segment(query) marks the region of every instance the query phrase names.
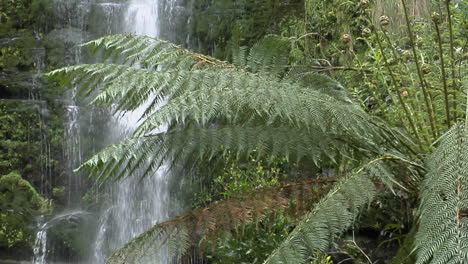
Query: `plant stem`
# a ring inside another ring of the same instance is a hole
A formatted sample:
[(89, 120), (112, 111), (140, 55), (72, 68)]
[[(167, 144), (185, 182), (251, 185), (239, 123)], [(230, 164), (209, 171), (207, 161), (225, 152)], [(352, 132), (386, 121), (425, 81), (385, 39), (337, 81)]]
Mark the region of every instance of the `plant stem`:
[[(439, 128), (437, 125), (438, 123), (438, 119), (437, 115), (434, 110), (435, 109), (434, 102), (434, 98), (432, 94), (430, 92), (429, 94), (429, 99), (432, 110), (433, 113), (435, 126), (437, 135), (436, 134), (436, 138), (438, 138), (440, 137), (440, 133)], [(425, 79), (425, 83), (426, 87), (430, 90), (431, 88), (429, 84), (428, 84), (426, 80)]]
[[(412, 31), (410, 22), (407, 8), (405, 0), (401, 0), (402, 2), (404, 12), (405, 16), (406, 25), (410, 41), (416, 68), (424, 98), (425, 103), (428, 111), (431, 127), (433, 134), (435, 133), (435, 129), (433, 124), (434, 120), (431, 113), (430, 107), (429, 96), (427, 91), (422, 73), (421, 68), (417, 54), (416, 49), (413, 33)], [(450, 126), (450, 122), (449, 111), (448, 107), (446, 109), (447, 120), (449, 128)], [(446, 107), (447, 105), (448, 106), (448, 102), (446, 102)]]
[[(433, 133), (434, 141), (437, 137), (435, 129), (436, 123), (434, 116), (435, 116), (433, 109), (434, 108), (432, 104), (426, 104), (427, 112), (429, 118), (431, 129), (432, 135)], [(401, 58), (399, 57), (394, 45), (384, 28), (380, 28), (385, 38), (390, 45), (392, 49), (392, 52), (395, 58), (395, 60), (401, 61)], [(415, 115), (415, 116), (417, 124), (419, 124), (419, 116), (416, 110)], [(414, 109), (416, 109), (416, 107), (410, 101), (410, 106)], [(406, 64), (402, 64), (405, 65), (407, 69), (408, 71), (410, 67), (407, 67)], [(423, 128), (419, 125), (418, 125), (421, 130), (423, 130)], [(430, 93), (428, 93), (430, 98)]]
[(390, 76), (395, 87), (397, 93), (397, 97), (399, 101), (402, 106), (409, 123), (417, 142), (421, 149), (422, 149), (421, 139), (420, 138), (410, 112), (401, 94), (401, 90), (399, 89), (399, 85), (388, 62), (379, 34), (376, 31), (376, 39), (378, 44), (386, 67), (389, 72)]
[(448, 97), (448, 90), (446, 76), (445, 69), (445, 65), (443, 51), (442, 42), (440, 34), (440, 30), (438, 24), (434, 23), (436, 31), (437, 37), (439, 55), (440, 59), (441, 67), (442, 82), (444, 91), (444, 98), (446, 111), (447, 125), (449, 129), (451, 127), (450, 120), (450, 113)]
[(454, 40), (452, 22), (452, 17), (451, 13), (449, 0), (445, 0), (446, 7), (447, 11), (447, 16), (449, 27), (450, 47), (451, 69), (452, 84), (454, 103), (453, 102), (454, 112), (454, 118), (456, 121), (457, 117), (457, 93), (460, 92), (457, 87), (457, 85), (455, 77), (455, 65), (454, 44)]

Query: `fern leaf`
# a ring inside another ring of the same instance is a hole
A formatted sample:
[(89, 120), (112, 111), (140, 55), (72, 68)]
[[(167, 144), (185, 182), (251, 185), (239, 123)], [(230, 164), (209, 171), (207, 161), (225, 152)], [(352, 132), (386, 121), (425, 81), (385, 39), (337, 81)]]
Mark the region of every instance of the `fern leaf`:
[[(246, 122), (245, 117), (262, 120), (267, 124), (288, 122), (293, 127), (312, 129), (320, 129), (329, 133), (344, 134), (366, 138), (370, 138), (379, 134), (378, 130), (371, 122), (371, 117), (356, 105), (341, 101), (321, 92), (287, 83), (274, 81), (247, 72), (230, 69), (215, 69), (207, 70), (159, 72), (119, 65), (94, 64), (73, 66), (50, 72), (49, 76), (72, 83), (81, 84), (85, 83), (80, 92), (94, 97), (94, 103), (107, 104), (114, 103), (119, 105), (118, 111), (134, 110), (152, 96), (156, 97), (146, 112), (150, 117), (143, 123), (139, 133), (153, 130), (163, 124), (171, 124), (190, 120), (200, 124), (205, 124), (217, 120), (227, 120), (231, 123)], [(162, 111), (154, 111), (164, 98), (171, 98)], [(101, 92), (97, 92), (100, 86), (104, 86)], [(81, 78), (84, 74), (88, 78)]]
[(285, 72), (289, 63), (289, 56), (291, 44), (289, 39), (275, 35), (267, 35), (253, 46), (250, 50), (247, 59), (246, 65), (242, 65), (250, 71), (254, 73), (258, 73), (280, 77), (280, 74)]
[(320, 251), (326, 251), (329, 247), (332, 241), (337, 238), (352, 225), (362, 209), (376, 198), (377, 188), (372, 179), (373, 178), (380, 181), (392, 174), (387, 171), (383, 175), (377, 174), (382, 170), (374, 168), (377, 166), (382, 166), (385, 160), (400, 159), (397, 157), (384, 156), (373, 160), (368, 163), (348, 176), (341, 179), (334, 187), (320, 202), (316, 204), (313, 210), (304, 217), (289, 236), (270, 256), (264, 263), (298, 264), (303, 263), (310, 257)]
[(468, 137), (466, 124), (458, 124), (446, 133), (443, 137), (438, 148), (430, 157), (427, 162), (428, 170), (427, 178), (424, 182), (419, 211), (419, 229), (416, 237), (417, 253), (417, 263), (429, 263), (433, 264), (440, 263), (468, 263)]
[[(200, 243), (208, 237), (216, 236), (223, 232), (230, 232), (238, 227), (254, 221), (259, 221), (273, 211), (281, 211), (292, 216), (301, 215), (306, 211), (325, 193), (333, 186), (334, 180), (313, 179), (287, 183), (280, 186), (262, 188), (234, 197), (214, 203), (205, 208), (194, 210), (166, 222), (161, 223), (155, 226), (117, 251), (106, 262), (110, 264), (137, 263), (145, 263), (143, 259), (149, 259), (153, 264), (158, 256), (164, 255), (162, 251), (169, 248), (169, 258), (179, 258), (183, 256), (189, 246), (200, 247)], [(294, 200), (294, 207), (290, 206)]]
[[(176, 129), (163, 133), (128, 139), (104, 149), (82, 165), (79, 169), (86, 169), (92, 175), (99, 175), (99, 180), (106, 180), (112, 178), (116, 179), (123, 177), (136, 169), (140, 169), (148, 173), (159, 166), (161, 160), (170, 160), (175, 164), (184, 164), (190, 162), (194, 164), (208, 160), (215, 156), (233, 153), (243, 157), (253, 155), (265, 160), (272, 160), (278, 157), (285, 157), (296, 162), (303, 159), (312, 160), (318, 164), (324, 160), (338, 160), (348, 153), (339, 141), (334, 141), (319, 131), (312, 133), (305, 133), (301, 130), (285, 127), (272, 128), (256, 127), (225, 126), (205, 128), (190, 127), (182, 130)], [(150, 163), (144, 161), (154, 160)]]
[(103, 55), (102, 60), (112, 59), (111, 62), (132, 65), (137, 65), (149, 69), (169, 70), (178, 69), (187, 69), (197, 65), (204, 64), (209, 66), (224, 67), (233, 67), (224, 62), (201, 54), (193, 53), (179, 46), (166, 41), (146, 36), (133, 35), (129, 34), (118, 34), (116, 35), (111, 35), (90, 41), (81, 45), (96, 53), (101, 52)]

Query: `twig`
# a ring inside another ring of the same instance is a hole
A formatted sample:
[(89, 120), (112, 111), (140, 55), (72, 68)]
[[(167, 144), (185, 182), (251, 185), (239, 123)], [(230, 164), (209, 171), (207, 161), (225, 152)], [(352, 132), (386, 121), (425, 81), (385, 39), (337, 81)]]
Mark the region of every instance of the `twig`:
[(366, 258), (370, 264), (374, 264), (373, 263), (369, 256), (359, 247), (355, 241), (355, 237), (354, 230), (352, 232), (352, 237), (353, 237), (352, 241), (351, 241), (354, 245)]
[(372, 70), (370, 69), (365, 69), (352, 67), (336, 66), (324, 66), (306, 65), (293, 65), (291, 66), (284, 66), (287, 67), (302, 67), (306, 68), (317, 69), (321, 71), (335, 70), (348, 71), (370, 72), (372, 72)]

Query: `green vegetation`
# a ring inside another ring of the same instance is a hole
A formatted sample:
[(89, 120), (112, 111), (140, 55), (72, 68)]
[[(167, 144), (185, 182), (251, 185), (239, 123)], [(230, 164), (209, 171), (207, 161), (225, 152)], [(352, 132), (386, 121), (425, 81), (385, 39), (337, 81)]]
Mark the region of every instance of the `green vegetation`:
[(43, 213), (50, 209), (49, 203), (32, 187), (30, 183), (22, 178), (21, 175), (16, 172), (11, 172), (10, 174), (1, 176), (0, 179), (0, 207), (2, 211), (0, 215), (0, 247), (12, 247), (19, 243), (33, 243), (33, 239), (31, 231), (28, 227), (32, 222), (30, 215), (36, 213)]
[(51, 18), (53, 2), (45, 0), (5, 0), (0, 3), (0, 35), (5, 36), (12, 32), (17, 30), (32, 29), (45, 32), (51, 24), (47, 23), (50, 16)]
[[(431, 5), (412, 6), (410, 15), (409, 2), (403, 0), (398, 6), (402, 20), (372, 11), (384, 12), (390, 7), (383, 2), (379, 8), (366, 1), (305, 1), (304, 16), (287, 16), (278, 24), (281, 35), (266, 35), (247, 48), (242, 40), (242, 32), (234, 30), (228, 41), (230, 63), (186, 50), (167, 42), (142, 36), (118, 35), (105, 37), (85, 44), (92, 52), (102, 51), (104, 64), (76, 65), (48, 73), (66, 85), (72, 82), (81, 85), (80, 95), (99, 105), (117, 104), (119, 111), (136, 109), (150, 93), (157, 96), (147, 109), (141, 125), (130, 138), (105, 149), (80, 166), (101, 181), (125, 177), (138, 168), (149, 173), (161, 164), (141, 162), (147, 160), (171, 160), (175, 166), (198, 171), (199, 178), (210, 179), (207, 189), (216, 191), (201, 198), (201, 205), (214, 200), (219, 200), (154, 227), (119, 250), (109, 259), (108, 263), (125, 263), (157, 258), (164, 240), (172, 257), (183, 258), (189, 247), (219, 263), (308, 263), (319, 259), (324, 263), (338, 259), (329, 250), (334, 247), (360, 262), (368, 262), (386, 247), (394, 248), (382, 259), (411, 263), (462, 263), (467, 261), (465, 216), (467, 171), (464, 160), (466, 95), (463, 84), (466, 73), (464, 54), (456, 53), (466, 45), (463, 3), (434, 5), (438, 13), (429, 16)], [(379, 237), (379, 246), (364, 239), (365, 230), (392, 235)], [(331, 167), (335, 178), (327, 185), (317, 173)], [(309, 192), (298, 196), (299, 189), (290, 186), (308, 186)], [(154, 133), (162, 124), (169, 124), (168, 132)], [(243, 169), (241, 165), (253, 157), (257, 161)], [(274, 174), (259, 174), (258, 167), (266, 168)], [(343, 81), (344, 87), (323, 73)], [(395, 204), (401, 204), (404, 211), (395, 210)], [(160, 108), (156, 107), (164, 100), (169, 100)], [(383, 213), (388, 219), (376, 216)], [(341, 27), (330, 27), (337, 22)], [(297, 181), (298, 175), (306, 181)]]
[(44, 81), (39, 74), (45, 60), (54, 58), (63, 61), (47, 51), (51, 49), (43, 37), (54, 25), (49, 21), (52, 14), (53, 1), (45, 0), (7, 0), (0, 2), (0, 137), (0, 176), (1, 198), (0, 231), (0, 258), (23, 260), (31, 258), (34, 241), (34, 229), (36, 217), (41, 214), (49, 214), (55, 208), (61, 208), (63, 201), (57, 191), (65, 182), (63, 160), (63, 108), (57, 100), (64, 93), (59, 87)]
[[(118, 111), (134, 110), (151, 94), (157, 96), (148, 109), (138, 130), (129, 138), (98, 153), (82, 166), (98, 183), (123, 178), (138, 169), (150, 172), (162, 164), (154, 161), (170, 160), (175, 170), (182, 168), (196, 176), (182, 183), (191, 192), (192, 210), (177, 218), (157, 225), (115, 253), (108, 263), (129, 263), (158, 258), (163, 240), (173, 258), (188, 258), (191, 254), (215, 263), (338, 263), (349, 258), (358, 263), (466, 263), (468, 258), (466, 247), (467, 190), (466, 151), (467, 2), (459, 0), (380, 0), (258, 0), (198, 0), (192, 2), (192, 18), (178, 26), (189, 27), (189, 36), (178, 34), (176, 42), (189, 44), (199, 54), (161, 40), (130, 35), (109, 36), (84, 44), (89, 50), (103, 55), (101, 64), (71, 66), (49, 73), (65, 86), (73, 82), (81, 86), (80, 95), (98, 106), (118, 105)], [(45, 62), (44, 69), (52, 70), (64, 64), (68, 45), (55, 37), (61, 33), (50, 20), (53, 15), (53, 0), (5, 0), (0, 2), (0, 100), (0, 117), (0, 172), (5, 175), (0, 177), (0, 249), (30, 250), (33, 240), (30, 227), (34, 216), (61, 206), (68, 191), (65, 187), (63, 153), (63, 109), (56, 100), (62, 96), (62, 88), (36, 77), (41, 62)], [(61, 249), (72, 255), (87, 255), (86, 238), (62, 224), (49, 233)], [(108, 195), (92, 187), (82, 198), (85, 208), (96, 212)], [(93, 138), (84, 142), (85, 148), (96, 149), (99, 139)], [(162, 124), (170, 125), (166, 133), (155, 133)], [(106, 126), (109, 120), (98, 120), (99, 126)], [(40, 90), (30, 87), (33, 82)]]

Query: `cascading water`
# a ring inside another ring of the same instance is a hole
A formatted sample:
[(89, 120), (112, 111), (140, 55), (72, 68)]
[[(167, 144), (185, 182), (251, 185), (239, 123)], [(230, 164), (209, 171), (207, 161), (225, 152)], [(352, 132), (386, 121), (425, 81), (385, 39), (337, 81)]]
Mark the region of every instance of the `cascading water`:
[[(169, 190), (168, 179), (169, 175), (165, 168), (161, 168), (151, 176), (141, 180), (138, 175), (132, 175), (111, 187), (113, 199), (113, 203), (104, 212), (100, 219), (98, 235), (95, 244), (95, 249), (93, 263), (103, 263), (112, 251), (119, 248), (129, 241), (158, 223), (169, 218)], [(127, 27), (127, 32), (155, 37), (159, 36), (160, 29), (159, 12), (160, 2), (156, 0), (132, 0), (128, 7), (125, 19)], [(142, 113), (142, 109), (137, 109), (136, 111), (124, 114), (119, 120), (122, 127), (127, 128), (131, 130), (136, 127), (137, 121)], [(161, 260), (162, 264), (167, 261)]]
[[(100, 0), (54, 0), (57, 16), (66, 26), (51, 33), (51, 37), (62, 41), (69, 47), (69, 53), (65, 54), (65, 64), (81, 63), (94, 60), (86, 57), (75, 45), (107, 34), (124, 33), (140, 34), (155, 37), (161, 37), (162, 21), (171, 29), (164, 30), (164, 38), (171, 38), (168, 32), (172, 30), (175, 19), (172, 14), (180, 16), (183, 9), (178, 0), (111, 0), (107, 2)], [(156, 224), (165, 220), (179, 212), (180, 204), (170, 195), (169, 188), (170, 175), (164, 167), (143, 179), (136, 173), (110, 186), (104, 187), (105, 193), (109, 195), (102, 206), (101, 212), (97, 217), (97, 229), (91, 232), (95, 237), (88, 257), (82, 256), (80, 260), (85, 260), (90, 264), (102, 264), (111, 253)], [(137, 125), (137, 121), (142, 113), (142, 109), (116, 116), (110, 116), (82, 106), (74, 101), (74, 92), (71, 91), (66, 108), (66, 126), (65, 131), (66, 145), (64, 152), (68, 170), (68, 210), (81, 212), (80, 201), (86, 183), (82, 179), (83, 175), (78, 175), (72, 171), (91, 154), (96, 152), (105, 145), (128, 136)], [(53, 263), (48, 260), (56, 259), (48, 248), (49, 230), (55, 226), (50, 224), (56, 217), (44, 224), (44, 220), (39, 220), (33, 264)], [(107, 125), (102, 126), (103, 120), (107, 120)], [(159, 263), (170, 262), (163, 259)]]
[[(65, 185), (66, 194), (65, 201), (66, 207), (64, 211), (73, 213), (62, 213), (48, 221), (46, 220), (52, 216), (41, 216), (38, 221), (35, 243), (33, 250), (33, 264), (53, 263), (54, 260), (72, 262), (73, 260), (64, 257), (54, 251), (50, 230), (56, 228), (54, 221), (65, 215), (73, 215), (77, 212), (81, 212), (81, 198), (86, 188), (86, 182), (83, 175), (73, 172), (87, 157), (109, 142), (103, 139), (107, 131), (104, 120), (109, 119), (108, 111), (97, 111), (81, 105), (75, 101), (76, 89), (71, 91), (65, 100), (64, 113), (64, 137), (63, 158), (66, 162), (64, 167), (66, 176)], [(123, 9), (127, 6), (121, 2), (115, 3), (103, 3), (99, 0), (84, 1), (80, 0), (54, 0), (55, 18), (61, 26), (49, 33), (48, 38), (62, 43), (66, 47), (63, 60), (65, 65), (85, 62), (84, 55), (77, 45), (94, 38), (109, 34), (116, 33), (116, 29), (120, 27)], [(44, 69), (44, 64), (35, 63), (40, 67)], [(76, 225), (72, 228), (79, 230), (80, 226)], [(65, 236), (70, 234), (61, 234)], [(80, 259), (84, 259), (83, 255)]]
[(40, 217), (38, 224), (38, 231), (36, 235), (35, 244), (33, 248), (34, 257), (32, 262), (35, 264), (46, 264), (47, 262), (48, 249), (47, 248), (47, 242), (48, 230), (58, 224), (63, 222), (67, 222), (72, 224), (76, 223), (77, 219), (89, 215), (89, 213), (79, 210), (72, 211), (57, 215), (48, 221), (43, 224), (43, 217)]

